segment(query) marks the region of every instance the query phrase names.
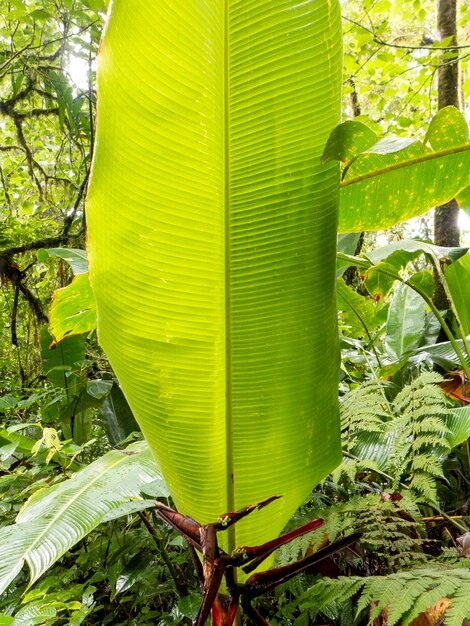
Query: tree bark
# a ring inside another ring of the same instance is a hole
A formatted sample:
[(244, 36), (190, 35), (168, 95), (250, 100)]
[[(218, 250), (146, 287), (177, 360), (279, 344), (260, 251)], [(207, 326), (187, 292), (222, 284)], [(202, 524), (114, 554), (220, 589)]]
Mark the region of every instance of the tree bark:
[[(455, 58), (444, 60), (439, 67), (438, 72), (438, 108), (440, 109), (451, 105), (459, 108), (459, 88), (458, 51), (455, 49)], [(453, 46), (457, 45), (457, 27), (456, 22), (457, 0), (438, 0), (438, 27), (439, 37), (441, 41), (453, 37), (449, 45), (450, 52)]]
[[(353, 117), (357, 117), (361, 115), (361, 108), (355, 83), (352, 76), (347, 80), (352, 89), (350, 96), (350, 100)], [(343, 279), (348, 286), (352, 286), (356, 280), (359, 284), (359, 272), (357, 268), (353, 266), (347, 268), (343, 275)], [(361, 232), (356, 249), (354, 253), (356, 256), (360, 254), (362, 249), (365, 233)]]
[[(435, 208), (434, 225), (434, 240), (436, 245), (456, 247), (460, 245), (460, 231), (458, 223), (459, 207), (454, 199), (444, 205)], [(455, 49), (455, 58), (443, 60), (438, 71), (438, 109), (451, 105), (459, 108), (459, 86), (458, 53)], [(441, 41), (447, 38), (452, 37), (449, 47), (452, 51), (452, 45), (457, 45), (457, 28), (456, 24), (457, 0), (438, 0), (438, 25), (439, 37)], [(435, 275), (436, 288), (433, 300), (437, 307), (442, 310), (450, 306), (439, 278)]]

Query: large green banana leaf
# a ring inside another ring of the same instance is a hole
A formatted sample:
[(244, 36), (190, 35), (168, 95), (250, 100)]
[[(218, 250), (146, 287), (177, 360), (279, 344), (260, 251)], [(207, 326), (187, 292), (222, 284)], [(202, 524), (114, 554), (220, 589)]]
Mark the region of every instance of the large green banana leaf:
[(133, 411), (160, 465), (179, 510), (206, 524), (222, 514), (275, 494), (283, 498), (239, 523), (227, 545), (256, 544), (277, 535), (314, 485), (339, 463), (341, 457), (337, 411), (338, 362), (335, 299), (335, 255), (338, 194), (338, 164), (320, 164), (320, 156), (330, 133), (339, 120), (341, 73), (340, 13), (338, 0), (187, 0), (150, 2), (115, 0), (102, 44), (99, 64), (97, 142), (87, 203), (88, 245), (91, 284), (96, 298), (99, 337)]

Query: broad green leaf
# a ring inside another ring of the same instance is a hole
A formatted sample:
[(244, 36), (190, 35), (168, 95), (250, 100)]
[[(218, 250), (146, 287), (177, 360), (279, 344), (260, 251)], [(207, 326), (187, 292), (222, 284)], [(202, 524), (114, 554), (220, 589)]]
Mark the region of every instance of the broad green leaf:
[(337, 301), (338, 310), (343, 312), (343, 318), (346, 324), (351, 327), (351, 336), (356, 337), (366, 337), (371, 338), (371, 334), (376, 328), (378, 323), (376, 307), (372, 299), (362, 296), (345, 284), (342, 279), (338, 279), (337, 286), (338, 303)]
[(337, 267), (339, 271), (350, 266), (355, 266), (363, 270), (367, 271), (379, 266), (380, 263), (386, 261), (387, 265), (386, 270), (393, 273), (405, 268), (407, 264), (420, 256), (424, 254), (432, 260), (439, 261), (456, 261), (468, 252), (468, 248), (453, 248), (437, 246), (417, 240), (404, 240), (373, 250), (362, 256), (353, 256), (340, 251), (338, 253)]
[(123, 569), (116, 582), (115, 589), (116, 595), (127, 591), (149, 574), (153, 561), (150, 554), (145, 552), (136, 554)]
[(440, 110), (433, 118), (428, 129), (425, 139), (425, 143), (429, 143), (434, 150), (444, 149), (453, 146), (465, 145), (469, 140), (469, 130), (467, 122), (463, 114), (456, 108), (451, 105)]
[(197, 616), (199, 610), (200, 604), (200, 595), (194, 592), (186, 596), (181, 598), (178, 602), (178, 608), (181, 613), (185, 616), (191, 618), (189, 619), (195, 620)]
[(107, 2), (104, 0), (84, 0), (84, 4), (93, 10), (98, 11), (104, 11), (106, 10)]
[(82, 396), (80, 396), (78, 400), (78, 404), (73, 413), (73, 419), (71, 423), (73, 440), (77, 445), (83, 445), (92, 438), (92, 411), (88, 408), (81, 408), (80, 403)]
[(140, 430), (138, 425), (124, 395), (118, 385), (114, 384), (109, 394), (102, 405), (100, 413), (102, 424), (111, 445), (116, 445), (122, 441), (133, 432)]
[[(428, 312), (426, 315), (425, 329), (421, 343), (421, 347), (431, 346), (435, 344), (437, 340), (441, 330), (441, 326), (439, 321), (433, 312)], [(428, 293), (426, 289), (423, 290), (430, 296), (428, 297), (432, 297), (432, 293)]]
[(416, 258), (421, 254), (425, 254), (431, 257), (444, 260), (450, 259), (454, 261), (465, 255), (469, 248), (453, 248), (438, 246), (417, 240), (403, 240), (384, 247), (378, 248), (367, 253), (366, 258), (370, 259), (373, 263), (377, 263), (381, 261), (386, 260), (394, 265), (398, 269), (405, 267), (407, 263)]
[(82, 336), (76, 336), (67, 338), (57, 344), (51, 346), (52, 338), (45, 328), (41, 333), (41, 350), (45, 374), (50, 382), (55, 386), (65, 389), (69, 393), (74, 386), (72, 378), (67, 373), (77, 369), (77, 365), (83, 361), (85, 357), (84, 341)]
[(433, 275), (430, 270), (425, 270), (413, 273), (407, 281), (408, 285), (417, 289), (423, 293), (431, 299), (433, 295), (435, 290), (435, 283)]
[(325, 163), (332, 160), (338, 160), (347, 163), (371, 146), (376, 143), (377, 137), (373, 130), (364, 124), (353, 120), (348, 120), (339, 125), (334, 129), (329, 138), (322, 156), (322, 162)]
[(36, 439), (23, 435), (17, 431), (22, 430), (27, 430), (30, 426), (26, 424), (19, 424), (21, 425), (11, 426), (0, 430), (0, 437), (5, 440), (13, 443), (17, 445), (17, 451), (23, 453), (31, 451), (33, 447), (36, 443)]
[(337, 242), (337, 246), (338, 252), (354, 255), (356, 252), (360, 237), (360, 233), (346, 233), (344, 234), (338, 235)]
[(399, 279), (399, 276), (395, 266), (385, 261), (381, 261), (376, 265), (371, 266), (365, 273), (365, 287), (372, 297), (377, 301), (382, 300), (389, 292), (394, 285), (395, 281)]
[(33, 18), (35, 20), (45, 20), (53, 17), (52, 14), (47, 11), (43, 9), (35, 9), (29, 13), (29, 16)]
[(87, 394), (99, 400), (106, 398), (111, 391), (114, 384), (113, 380), (100, 379), (95, 380), (87, 381)]
[(400, 282), (395, 291), (388, 312), (386, 331), (385, 347), (389, 355), (393, 358), (398, 360), (408, 352), (415, 350), (419, 346), (425, 327), (425, 322), (426, 304), (422, 297), (406, 284)]
[(462, 329), (466, 336), (470, 334), (470, 254), (469, 253), (445, 268), (445, 276), (449, 290), (459, 318), (462, 325)]
[(19, 610), (12, 623), (12, 626), (40, 626), (46, 623), (50, 623), (49, 620), (55, 617), (58, 612), (51, 602), (49, 606), (40, 601), (29, 605)]
[(385, 155), (400, 152), (416, 143), (416, 140), (410, 138), (390, 136), (381, 139), (369, 147), (363, 152), (367, 154)]
[[(460, 363), (460, 361), (456, 354), (454, 349), (450, 342), (443, 342), (433, 345), (424, 346), (416, 350), (417, 354), (421, 354), (425, 353), (429, 355), (434, 363), (445, 370), (450, 370)], [(461, 351), (465, 354), (465, 348), (462, 340), (457, 340), (457, 343)], [(470, 341), (470, 336), (466, 338)]]
[(154, 498), (165, 497), (169, 497), (170, 494), (162, 478), (159, 478), (154, 481), (143, 486), (142, 491), (143, 494)]
[(86, 273), (88, 269), (86, 255), (86, 251), (81, 249), (63, 248), (51, 248), (47, 249), (43, 248), (37, 251), (37, 257), (39, 261), (43, 261), (49, 257), (58, 257), (68, 262), (75, 276)]
[(470, 144), (435, 151), (427, 150), (418, 142), (403, 151), (387, 154), (363, 154), (356, 159), (341, 184), (339, 232), (355, 232), (385, 229), (397, 223), (419, 215), (435, 206), (444, 204), (456, 196), (470, 184)]
[(438, 259), (455, 261), (467, 253), (468, 248), (460, 247), (453, 248), (438, 246), (417, 240), (413, 240), (409, 239), (400, 241), (377, 249), (367, 253), (367, 258), (376, 263), (386, 259), (388, 262), (393, 264), (398, 269), (404, 268), (407, 263), (423, 253)]
[(319, 163), (327, 138), (339, 120), (341, 73), (340, 14), (338, 0), (283, 1), (187, 0), (144, 3), (137, 0), (115, 1), (101, 48), (98, 75), (98, 114), (97, 143), (87, 201), (88, 245), (91, 284), (96, 298), (99, 336), (133, 412), (158, 459), (178, 509), (206, 524), (224, 513), (278, 493), (282, 498), (231, 528), (226, 546), (258, 544), (277, 535), (314, 485), (333, 469), (341, 459), (337, 413), (338, 363), (335, 296), (335, 263), (339, 165)]
[(94, 298), (89, 282), (88, 273), (84, 273), (76, 276), (70, 284), (62, 289), (58, 289), (54, 294), (50, 310), (49, 321), (49, 331), (53, 336), (56, 343), (60, 342), (67, 336), (75, 335), (89, 332), (96, 328), (96, 310)]
[(454, 408), (450, 410), (446, 419), (446, 424), (449, 430), (446, 436), (449, 442), (449, 445), (453, 448), (470, 438), (470, 406)]
[(143, 486), (160, 478), (161, 474), (147, 446), (140, 442), (129, 446), (125, 451), (111, 451), (92, 463), (69, 479), (52, 487), (37, 491), (26, 503), (18, 514), (15, 525), (0, 528), (0, 594), (4, 591), (20, 571), (25, 563), (30, 567), (32, 585), (47, 569), (75, 544), (97, 526), (114, 509), (139, 496)]
[[(131, 500), (112, 509), (103, 517), (102, 522), (103, 523), (109, 522), (124, 516), (133, 515), (138, 512), (155, 506), (155, 498), (151, 499), (137, 499)], [(165, 489), (157, 490), (156, 498), (168, 498), (169, 493), (165, 485)]]
[(18, 402), (18, 398), (12, 395), (9, 394), (4, 396), (0, 397), (0, 411), (3, 411), (2, 412), (15, 407), (16, 406)]

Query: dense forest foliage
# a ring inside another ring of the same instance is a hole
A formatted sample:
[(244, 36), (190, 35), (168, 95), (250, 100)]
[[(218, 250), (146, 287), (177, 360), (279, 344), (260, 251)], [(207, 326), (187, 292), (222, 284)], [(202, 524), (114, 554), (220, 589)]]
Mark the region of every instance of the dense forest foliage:
[[(344, 126), (331, 138), (323, 157), (341, 161), (343, 190), (371, 173), (360, 159), (365, 156), (375, 163), (374, 176), (380, 177), (396, 158), (423, 201), (434, 207), (433, 196), (457, 200), (461, 241), (434, 240), (433, 212), (416, 211), (409, 193), (386, 229), (375, 206), (363, 231), (351, 233), (345, 226), (338, 237), (337, 298), (341, 356), (339, 389), (343, 461), (310, 495), (285, 528), (288, 532), (319, 518), (324, 524), (278, 548), (273, 564), (281, 568), (304, 558), (312, 558), (300, 574), (255, 599), (252, 620), (265, 618), (273, 625), (435, 624), (443, 619), (455, 626), (470, 618), (470, 489), (470, 394), (467, 383), (470, 372), (470, 252), (469, 133), (470, 99), (470, 5), (459, 1), (456, 16), (457, 41), (438, 32), (436, 6), (432, 1), (356, 0), (341, 3), (344, 39), (342, 105)], [(87, 275), (85, 198), (95, 143), (97, 56), (108, 4), (106, 0), (8, 0), (0, 11), (0, 626), (107, 624), (118, 625), (189, 624), (198, 616), (201, 594), (185, 539), (157, 516), (153, 502), (174, 503), (149, 451), (115, 375), (97, 339), (95, 306)], [(441, 107), (444, 68), (457, 69), (457, 107)], [(443, 174), (434, 193), (427, 164), (438, 158)], [(336, 543), (345, 548), (316, 562), (312, 555)], [(446, 306), (436, 300), (436, 285), (443, 290)], [(340, 543), (350, 535), (354, 543)]]

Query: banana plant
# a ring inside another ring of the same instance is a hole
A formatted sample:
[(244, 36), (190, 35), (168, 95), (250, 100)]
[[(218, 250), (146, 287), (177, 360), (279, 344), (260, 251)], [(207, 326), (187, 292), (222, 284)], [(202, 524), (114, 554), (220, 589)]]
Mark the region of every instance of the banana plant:
[(89, 277), (96, 301), (98, 335), (143, 432), (159, 462), (179, 512), (207, 525), (223, 514), (275, 496), (283, 496), (229, 528), (222, 547), (230, 553), (237, 545), (259, 545), (277, 536), (311, 489), (341, 461), (337, 400), (338, 354), (335, 297), (335, 261), (339, 182), (338, 162), (320, 163), (324, 145), (340, 118), (341, 66), (340, 10), (337, 0), (277, 1), (187, 0), (146, 3), (135, 0), (114, 1), (101, 46), (98, 74), (97, 142), (87, 200)]
[(344, 161), (340, 228), (343, 232), (384, 227), (454, 197), (469, 185), (470, 144), (459, 112), (449, 110), (434, 125), (424, 143), (395, 140), (378, 141), (364, 126), (339, 125), (341, 74), (340, 12), (337, 0), (277, 1), (182, 0), (175, 5), (167, 0), (151, 5), (132, 0), (114, 1), (101, 47), (98, 77), (97, 142), (87, 200), (88, 256), (100, 339), (138, 421), (161, 466), (179, 512), (208, 525), (224, 511), (234, 511), (274, 496), (283, 496), (228, 530), (224, 549), (231, 551), (238, 545), (263, 543), (277, 535), (306, 495), (341, 460), (336, 400), (338, 365), (335, 296), (335, 251), (339, 189), (338, 161)]

